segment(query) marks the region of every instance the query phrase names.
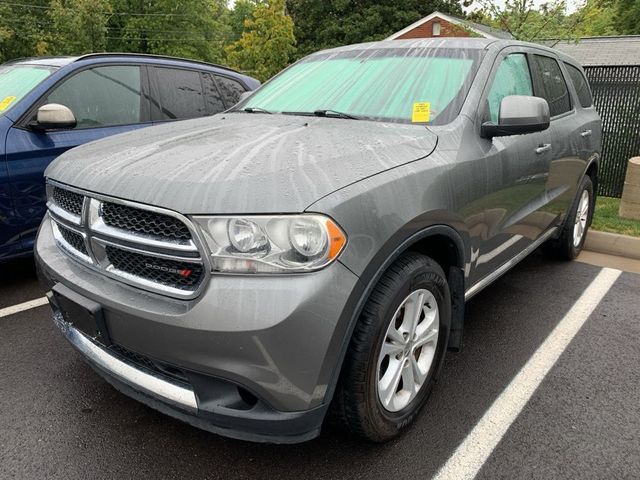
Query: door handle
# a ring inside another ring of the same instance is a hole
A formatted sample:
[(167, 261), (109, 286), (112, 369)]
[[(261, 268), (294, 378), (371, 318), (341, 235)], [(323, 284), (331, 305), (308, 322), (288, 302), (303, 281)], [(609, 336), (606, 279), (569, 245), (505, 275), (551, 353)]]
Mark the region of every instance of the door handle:
[(551, 144), (544, 144), (535, 149), (535, 153), (537, 154), (541, 154), (551, 149)]
[(589, 129), (589, 130), (582, 131), (580, 135), (584, 138), (588, 137), (592, 135), (592, 130)]

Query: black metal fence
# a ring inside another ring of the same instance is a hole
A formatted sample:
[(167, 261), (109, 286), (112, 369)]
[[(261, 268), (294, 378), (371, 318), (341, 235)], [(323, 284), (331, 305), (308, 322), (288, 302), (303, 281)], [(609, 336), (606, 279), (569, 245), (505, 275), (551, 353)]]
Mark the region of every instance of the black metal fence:
[(599, 174), (600, 184), (598, 194), (613, 197), (621, 197), (629, 158), (640, 155), (640, 65), (634, 66), (601, 66), (584, 68), (593, 92), (595, 106), (603, 121), (603, 134), (602, 157)]

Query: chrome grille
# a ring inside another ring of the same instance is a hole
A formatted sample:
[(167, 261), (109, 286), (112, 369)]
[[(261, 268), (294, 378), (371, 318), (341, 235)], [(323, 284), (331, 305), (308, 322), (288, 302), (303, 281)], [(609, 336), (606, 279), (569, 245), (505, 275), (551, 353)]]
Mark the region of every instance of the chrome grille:
[(82, 211), (84, 196), (55, 186), (53, 189), (52, 199), (54, 203), (64, 210), (76, 216), (80, 216)]
[(107, 202), (102, 203), (102, 215), (104, 223), (113, 227), (141, 234), (176, 240), (191, 240), (191, 234), (186, 225), (179, 220), (173, 217), (155, 212), (129, 207), (125, 205)]
[(67, 254), (108, 276), (119, 279), (123, 282), (151, 291), (181, 298), (193, 298), (199, 293), (207, 279), (207, 262), (200, 252), (190, 229), (188, 219), (174, 212), (80, 191), (49, 181), (48, 185), (49, 201), (49, 215), (53, 222), (53, 233), (59, 247)]
[(173, 288), (188, 290), (195, 290), (201, 281), (203, 276), (202, 265), (198, 263), (169, 260), (157, 257), (137, 253), (125, 250), (112, 246), (106, 246), (106, 253), (109, 260), (115, 269), (132, 275), (139, 276), (150, 281)]

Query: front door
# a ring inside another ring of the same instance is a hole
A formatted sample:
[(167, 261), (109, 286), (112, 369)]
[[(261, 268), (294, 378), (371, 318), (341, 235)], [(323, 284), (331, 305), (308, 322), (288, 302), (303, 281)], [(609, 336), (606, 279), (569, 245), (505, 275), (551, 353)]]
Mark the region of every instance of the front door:
[[(469, 283), (473, 285), (496, 270), (534, 242), (546, 227), (539, 217), (539, 210), (545, 201), (545, 188), (552, 152), (551, 137), (548, 131), (479, 140), (479, 152), (484, 169), (485, 194), (466, 207), (465, 218), (469, 228), (472, 246)], [(498, 59), (488, 91), (484, 95), (482, 121), (498, 122), (500, 103), (504, 97), (512, 95), (534, 95), (534, 87), (528, 57), (525, 53), (511, 50)]]

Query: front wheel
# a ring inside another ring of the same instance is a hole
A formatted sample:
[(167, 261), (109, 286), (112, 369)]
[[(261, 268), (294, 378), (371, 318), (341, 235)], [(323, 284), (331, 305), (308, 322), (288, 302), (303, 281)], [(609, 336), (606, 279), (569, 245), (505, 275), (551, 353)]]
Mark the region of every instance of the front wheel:
[(589, 176), (585, 176), (579, 186), (578, 193), (570, 210), (558, 238), (548, 241), (545, 245), (545, 251), (553, 256), (568, 260), (572, 260), (576, 258), (583, 249), (589, 227), (591, 223), (595, 201), (593, 186), (593, 182)]
[(434, 384), (437, 372), (445, 353), (451, 314), (450, 292), (443, 270), (433, 259), (417, 253), (409, 252), (402, 256), (385, 272), (370, 297), (356, 326), (344, 365), (333, 408), (340, 422), (357, 435), (376, 442), (386, 441), (397, 435), (412, 422), (425, 403)]

